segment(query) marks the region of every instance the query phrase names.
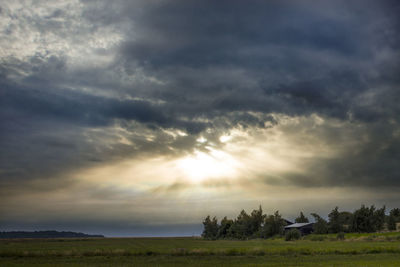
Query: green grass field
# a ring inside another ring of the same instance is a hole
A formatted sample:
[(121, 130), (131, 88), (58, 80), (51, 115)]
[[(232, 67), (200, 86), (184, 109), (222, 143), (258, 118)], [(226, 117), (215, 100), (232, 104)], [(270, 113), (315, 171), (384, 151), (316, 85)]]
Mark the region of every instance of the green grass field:
[(207, 241), (200, 238), (112, 238), (90, 239), (40, 239), (0, 240), (0, 266), (113, 266), (117, 265), (128, 266), (400, 266), (400, 233), (384, 233), (380, 234), (346, 234), (345, 240), (336, 240), (336, 235), (308, 236), (301, 240), (288, 242), (280, 238), (265, 240), (236, 241), (230, 240)]

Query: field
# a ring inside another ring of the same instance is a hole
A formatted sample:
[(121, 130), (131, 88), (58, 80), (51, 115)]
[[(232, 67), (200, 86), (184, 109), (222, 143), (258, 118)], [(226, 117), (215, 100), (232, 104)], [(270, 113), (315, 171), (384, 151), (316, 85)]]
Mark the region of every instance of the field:
[(345, 240), (337, 240), (335, 235), (311, 235), (301, 240), (288, 242), (280, 238), (265, 240), (234, 241), (230, 240), (207, 241), (200, 238), (112, 238), (86, 239), (39, 239), (0, 240), (0, 266), (113, 266), (117, 265), (121, 266), (400, 266), (400, 233), (384, 233), (380, 234), (346, 234)]

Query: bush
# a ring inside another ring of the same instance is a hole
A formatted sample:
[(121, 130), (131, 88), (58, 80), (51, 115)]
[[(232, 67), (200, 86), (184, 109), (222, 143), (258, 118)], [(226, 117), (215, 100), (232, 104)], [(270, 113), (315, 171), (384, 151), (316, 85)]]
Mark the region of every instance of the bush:
[(344, 240), (345, 239), (345, 235), (344, 232), (339, 232), (337, 235), (337, 239), (340, 240)]
[(288, 241), (296, 240), (300, 239), (301, 235), (300, 231), (296, 229), (292, 229), (286, 233), (285, 236), (285, 240)]

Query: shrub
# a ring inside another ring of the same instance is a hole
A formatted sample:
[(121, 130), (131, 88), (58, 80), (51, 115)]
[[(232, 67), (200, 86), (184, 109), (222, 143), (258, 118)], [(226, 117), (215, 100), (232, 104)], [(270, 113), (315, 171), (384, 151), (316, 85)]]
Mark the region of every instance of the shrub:
[(337, 235), (337, 239), (340, 240), (344, 240), (345, 239), (345, 235), (344, 232), (339, 232)]
[(296, 240), (300, 239), (301, 235), (300, 231), (296, 229), (292, 229), (286, 233), (285, 236), (285, 240), (288, 241)]

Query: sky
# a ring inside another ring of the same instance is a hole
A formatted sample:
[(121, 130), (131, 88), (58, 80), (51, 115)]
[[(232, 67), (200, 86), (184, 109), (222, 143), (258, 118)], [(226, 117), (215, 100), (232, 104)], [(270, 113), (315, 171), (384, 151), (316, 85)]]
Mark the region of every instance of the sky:
[(203, 219), (207, 215), (234, 218), (243, 209), (249, 212), (261, 205), (265, 213), (270, 214), (277, 210), (287, 219), (293, 219), (301, 210), (307, 215), (314, 211), (325, 217), (336, 205), (341, 210), (353, 211), (362, 204), (400, 208), (400, 17), (400, 2), (393, 0), (362, 0), (314, 1), (164, 0), (72, 0), (46, 1), (2, 0), (0, 11), (0, 230), (67, 230), (118, 236), (161, 236), (200, 235)]

